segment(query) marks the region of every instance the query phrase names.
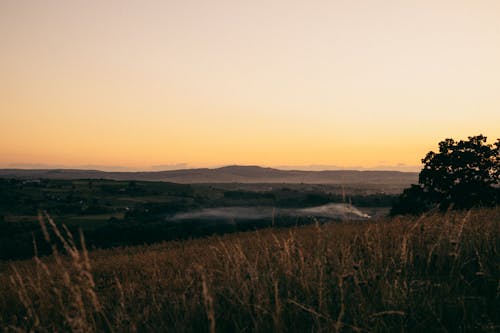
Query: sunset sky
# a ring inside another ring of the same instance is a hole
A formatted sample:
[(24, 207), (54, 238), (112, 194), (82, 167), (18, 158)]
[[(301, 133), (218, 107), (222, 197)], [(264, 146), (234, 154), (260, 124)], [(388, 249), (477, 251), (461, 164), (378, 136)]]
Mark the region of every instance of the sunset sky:
[(0, 5), (0, 168), (21, 166), (96, 167), (103, 169), (152, 169), (240, 164), (299, 167), (383, 168), (397, 170), (418, 168), (421, 158), (446, 136), (461, 139), (482, 133), (492, 142), (500, 136), (500, 0), (422, 0), (238, 1), (165, 1), (47, 1), (1, 0)]

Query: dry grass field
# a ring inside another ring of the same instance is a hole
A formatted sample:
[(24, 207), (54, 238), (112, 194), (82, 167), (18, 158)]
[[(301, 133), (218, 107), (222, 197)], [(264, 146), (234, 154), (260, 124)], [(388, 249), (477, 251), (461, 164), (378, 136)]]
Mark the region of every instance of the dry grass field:
[(0, 332), (270, 332), (421, 332), (500, 331), (500, 208), (435, 214), (419, 217), (403, 217), (365, 222), (326, 223), (285, 229), (269, 229), (187, 241), (167, 242), (156, 245), (88, 251), (75, 246), (76, 241), (46, 216), (41, 219), (50, 233), (50, 243), (63, 242), (64, 248), (52, 256), (2, 264), (0, 268)]

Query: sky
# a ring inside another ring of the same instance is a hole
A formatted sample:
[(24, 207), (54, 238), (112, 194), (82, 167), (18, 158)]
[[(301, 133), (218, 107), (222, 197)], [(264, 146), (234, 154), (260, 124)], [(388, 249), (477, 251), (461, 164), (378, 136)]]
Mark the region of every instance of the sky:
[(482, 133), (493, 142), (500, 134), (500, 0), (362, 0), (298, 1), (288, 0), (136, 1), (114, 0), (102, 1), (0, 0), (0, 167), (77, 167), (124, 170), (152, 170), (190, 167), (211, 167), (234, 164), (311, 169), (339, 168), (417, 170), (424, 155), (445, 138), (463, 139)]

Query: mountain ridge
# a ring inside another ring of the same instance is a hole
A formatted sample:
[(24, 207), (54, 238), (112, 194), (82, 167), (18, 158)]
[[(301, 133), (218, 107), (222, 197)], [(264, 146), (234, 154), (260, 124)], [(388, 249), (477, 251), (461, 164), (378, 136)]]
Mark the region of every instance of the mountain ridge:
[(286, 170), (250, 165), (230, 165), (218, 168), (201, 168), (160, 171), (114, 172), (95, 170), (69, 169), (0, 169), (0, 177), (5, 178), (36, 179), (101, 179), (124, 180), (163, 181), (182, 183), (290, 183), (329, 184), (385, 184), (407, 186), (418, 181), (418, 173), (414, 172), (392, 171), (331, 170), (315, 171), (293, 170)]

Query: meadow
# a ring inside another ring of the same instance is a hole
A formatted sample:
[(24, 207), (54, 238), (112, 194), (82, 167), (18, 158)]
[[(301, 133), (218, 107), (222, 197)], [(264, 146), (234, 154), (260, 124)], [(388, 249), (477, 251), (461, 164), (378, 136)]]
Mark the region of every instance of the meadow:
[(70, 234), (61, 224), (47, 216), (39, 217), (50, 244), (61, 243), (63, 248), (52, 245), (53, 255), (24, 261), (5, 262), (0, 265), (0, 325), (2, 332), (200, 332), (423, 332), (500, 331), (500, 208), (455, 212), (433, 213), (418, 217), (381, 218), (363, 222), (351, 221), (324, 223), (286, 228), (272, 228), (189, 240), (164, 242), (159, 244), (88, 251), (78, 245), (84, 234)]

